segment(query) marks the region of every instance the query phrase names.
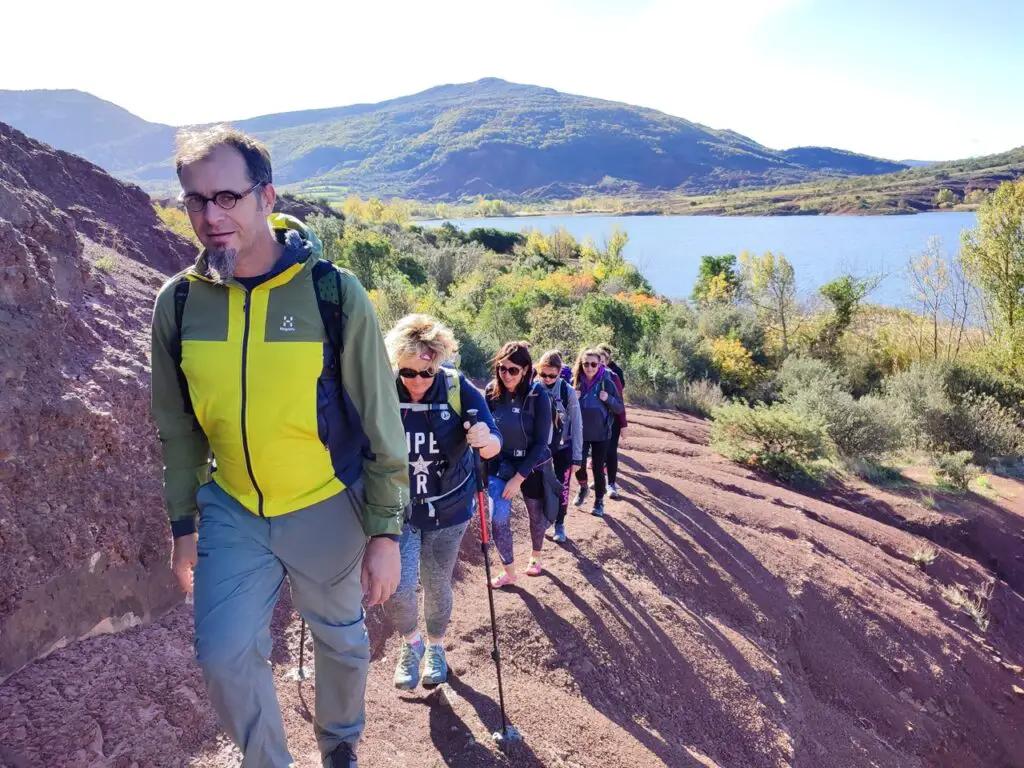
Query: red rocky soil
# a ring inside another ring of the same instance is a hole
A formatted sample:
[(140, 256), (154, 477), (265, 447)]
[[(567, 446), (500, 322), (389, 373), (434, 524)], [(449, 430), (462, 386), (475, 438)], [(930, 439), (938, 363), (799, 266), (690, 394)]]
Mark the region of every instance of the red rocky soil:
[(162, 227), (143, 191), (117, 181), (79, 157), (56, 151), (0, 123), (0, 576), (0, 681), (39, 654), (86, 635), (110, 631), (160, 615), (180, 600), (167, 573), (166, 524), (156, 512), (161, 504), (159, 450), (149, 415), (149, 323), (155, 291), (167, 276), (194, 257), (194, 248)]
[[(362, 766), (485, 766), (803, 768), (1007, 768), (1024, 762), (1024, 484), (996, 477), (983, 495), (952, 496), (924, 486), (920, 474), (889, 490), (839, 482), (812, 494), (786, 489), (718, 456), (707, 445), (708, 423), (675, 413), (635, 409), (624, 445), (621, 501), (610, 502), (604, 522), (573, 509), (568, 521), (571, 544), (548, 547), (547, 573), (496, 595), (509, 715), (525, 740), (504, 756), (489, 739), (499, 722), (482, 559), (472, 526), (457, 571), (455, 615), (448, 639), (453, 680), (437, 692), (399, 693), (390, 685), (398, 643), (379, 608), (369, 613), (373, 660), (367, 696), (368, 726), (360, 757)], [(0, 126), (0, 578), (0, 766), (7, 768), (220, 768), (240, 765), (238, 754), (219, 731), (191, 653), (191, 610), (173, 590), (167, 568), (168, 532), (160, 501), (158, 451), (148, 413), (148, 320), (156, 287), (191, 256), (191, 249), (159, 226), (145, 198), (89, 165)], [(300, 628), (284, 594), (275, 616), (273, 666), (293, 752), (301, 768), (318, 766), (309, 715), (315, 681), (294, 682)], [(988, 630), (942, 597), (955, 584), (987, 595)], [(935, 562), (920, 569), (911, 556), (932, 546)], [(519, 507), (517, 547), (524, 556), (528, 538)]]
[[(374, 654), (367, 703), (369, 723), (360, 757), (363, 766), (721, 766), (730, 768), (850, 766), (992, 768), (1024, 765), (1024, 705), (1021, 643), (1024, 615), (1020, 586), (995, 578), (987, 633), (943, 600), (941, 588), (957, 583), (972, 589), (992, 582), (1001, 565), (937, 544), (937, 561), (921, 571), (909, 556), (962, 528), (1006, 540), (1009, 560), (1019, 565), (1024, 546), (1024, 485), (996, 477), (992, 497), (953, 497), (929, 490), (937, 510), (921, 506), (922, 492), (912, 483), (891, 491), (844, 485), (811, 496), (785, 489), (719, 457), (706, 446), (707, 424), (691, 416), (636, 410), (624, 447), (623, 500), (609, 503), (605, 522), (574, 509), (568, 521), (572, 544), (549, 547), (546, 574), (496, 595), (509, 715), (525, 741), (504, 757), (489, 740), (499, 721), (482, 561), (472, 526), (458, 567), (455, 617), (448, 637), (453, 683), (439, 692), (398, 693), (390, 684), (398, 643), (379, 611), (369, 615)], [(153, 624), (79, 643), (29, 666), (0, 687), (0, 757), (12, 766), (237, 766), (240, 758), (218, 732), (190, 653), (190, 609), (183, 605)], [(297, 665), (298, 625), (284, 596), (275, 619), (274, 671), (297, 765), (317, 766), (308, 710), (315, 681), (299, 684), (287, 678)], [(520, 528), (516, 542), (523, 553), (527, 532)]]

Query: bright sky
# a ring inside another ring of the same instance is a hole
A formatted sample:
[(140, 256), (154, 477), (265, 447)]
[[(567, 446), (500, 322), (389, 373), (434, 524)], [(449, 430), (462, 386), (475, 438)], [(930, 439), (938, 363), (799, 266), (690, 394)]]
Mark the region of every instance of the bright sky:
[(942, 160), (1001, 151), (1024, 144), (1024, 1), (1004, 0), (522, 0), (516, 2), (393, 0), (357, 3), (341, 0), (141, 2), (28, 0), (4, 7), (5, 36), (0, 51), (0, 89), (78, 88), (114, 102), (147, 120), (176, 124), (236, 119), (275, 112), (381, 101), (445, 83), (466, 82), (489, 76), (650, 107), (717, 128), (731, 128), (773, 148), (822, 144), (898, 159)]

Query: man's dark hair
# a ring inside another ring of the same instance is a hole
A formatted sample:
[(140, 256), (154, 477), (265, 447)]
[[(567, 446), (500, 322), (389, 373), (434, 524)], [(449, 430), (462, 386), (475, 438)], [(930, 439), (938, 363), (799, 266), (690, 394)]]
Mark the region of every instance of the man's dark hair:
[(273, 182), (271, 161), (269, 153), (264, 145), (253, 137), (226, 124), (196, 130), (184, 129), (178, 131), (176, 140), (175, 167), (180, 181), (182, 166), (208, 158), (214, 150), (221, 146), (229, 146), (240, 152), (245, 161), (250, 183), (268, 184)]

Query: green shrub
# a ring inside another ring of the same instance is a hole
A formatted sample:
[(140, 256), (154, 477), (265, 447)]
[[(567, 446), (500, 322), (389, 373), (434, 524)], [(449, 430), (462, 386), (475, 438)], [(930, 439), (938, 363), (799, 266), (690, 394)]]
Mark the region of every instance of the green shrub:
[(715, 304), (701, 310), (697, 316), (696, 327), (702, 337), (712, 340), (721, 338), (738, 340), (752, 355), (755, 362), (765, 364), (765, 330), (755, 314), (748, 309), (728, 304)]
[(972, 455), (971, 451), (959, 451), (954, 453), (939, 455), (936, 459), (936, 477), (939, 482), (961, 492), (967, 492), (970, 483), (980, 472), (979, 468), (971, 463)]
[(726, 399), (719, 384), (707, 379), (700, 379), (695, 381), (683, 382), (672, 392), (668, 396), (666, 400), (667, 404), (681, 411), (706, 418), (711, 416), (715, 410), (726, 403)]
[(1016, 417), (1016, 412), (1003, 406), (992, 396), (968, 391), (954, 406), (948, 428), (950, 445), (971, 452), (977, 461), (983, 462), (993, 457), (1017, 455), (1024, 451), (1024, 433)]
[[(1016, 409), (1002, 405), (994, 395), (963, 389), (971, 381), (984, 385), (984, 377), (963, 368), (950, 368), (937, 365), (917, 364), (908, 371), (895, 374), (885, 381), (886, 398), (893, 404), (893, 410), (917, 446), (940, 453), (971, 452), (976, 461), (984, 461), (994, 456), (1016, 455), (1024, 451), (1024, 430)], [(985, 387), (1010, 401), (1012, 390), (1004, 383), (1002, 387), (989, 385)]]
[(1024, 386), (1006, 375), (977, 365), (958, 363), (943, 366), (943, 377), (948, 394), (955, 401), (969, 392), (986, 395), (993, 398), (1002, 406), (1016, 412), (1018, 422), (1024, 415)]
[(526, 241), (526, 237), (522, 233), (505, 231), (492, 228), (475, 228), (470, 230), (466, 236), (466, 240), (478, 243), (490, 250), (503, 255), (512, 254), (516, 245), (523, 245)]
[(94, 267), (99, 270), (108, 273), (113, 271), (116, 266), (116, 261), (111, 255), (107, 254), (99, 257), (94, 263)]
[(712, 446), (726, 457), (738, 462), (763, 469), (782, 481), (797, 484), (816, 481), (821, 475), (815, 461), (823, 457), (825, 440), (823, 424), (781, 405), (750, 407), (740, 403), (730, 403), (713, 411)]
[(903, 422), (894, 415), (888, 402), (871, 395), (856, 399), (844, 389), (841, 375), (825, 362), (811, 358), (800, 358), (791, 356), (784, 363), (777, 377), (781, 398), (792, 409), (823, 424), (830, 441), (843, 459), (877, 462), (896, 450), (901, 445)]
[(897, 373), (885, 380), (883, 388), (885, 397), (891, 404), (894, 417), (903, 424), (906, 436), (916, 447), (936, 450), (946, 446), (949, 440), (949, 428), (953, 407), (946, 393), (944, 383), (937, 367), (920, 364), (916, 364), (908, 370)]
[(776, 382), (779, 388), (779, 396), (783, 399), (788, 400), (811, 388), (843, 389), (842, 382), (840, 374), (824, 361), (815, 358), (791, 355), (783, 363), (776, 377)]

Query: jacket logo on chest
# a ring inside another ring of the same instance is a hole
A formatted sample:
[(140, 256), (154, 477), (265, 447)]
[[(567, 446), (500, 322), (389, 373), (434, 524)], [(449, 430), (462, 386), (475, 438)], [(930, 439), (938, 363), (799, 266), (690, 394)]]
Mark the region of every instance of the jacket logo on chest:
[(284, 315), (282, 321), (282, 323), (279, 329), (282, 332), (293, 332), (296, 330), (294, 324), (294, 316)]

